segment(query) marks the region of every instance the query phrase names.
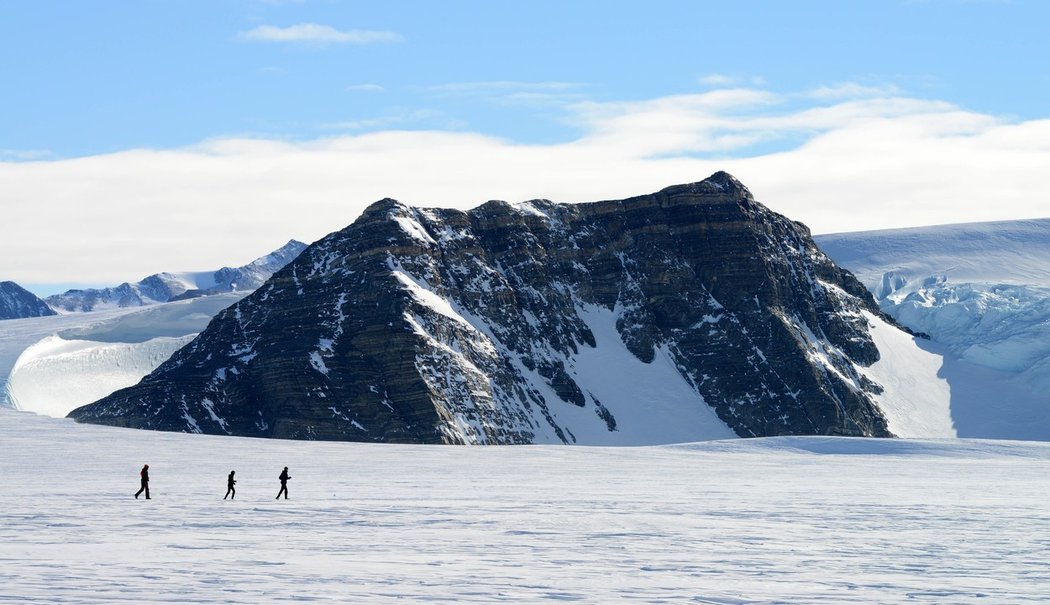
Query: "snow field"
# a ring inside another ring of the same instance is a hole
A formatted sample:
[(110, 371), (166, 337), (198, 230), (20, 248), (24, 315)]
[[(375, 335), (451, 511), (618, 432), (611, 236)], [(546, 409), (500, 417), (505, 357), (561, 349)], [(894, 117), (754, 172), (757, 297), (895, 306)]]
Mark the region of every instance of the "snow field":
[[(490, 602), (903, 603), (1035, 603), (1050, 595), (1050, 481), (1046, 474), (1050, 445), (1036, 443), (788, 438), (722, 441), (645, 448), (392, 446), (263, 440), (121, 430), (0, 409), (0, 562), (0, 602), (35, 603), (191, 602), (258, 603), (302, 601), (369, 602)], [(151, 464), (153, 501), (133, 500), (142, 463)], [(291, 500), (274, 501), (281, 467), (289, 465)], [(237, 470), (237, 500), (222, 501), (228, 471)]]

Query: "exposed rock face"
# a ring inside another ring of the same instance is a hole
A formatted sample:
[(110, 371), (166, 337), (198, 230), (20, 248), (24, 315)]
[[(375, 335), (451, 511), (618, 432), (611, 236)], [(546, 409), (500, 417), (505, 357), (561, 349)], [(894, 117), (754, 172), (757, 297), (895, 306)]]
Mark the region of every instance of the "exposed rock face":
[[(815, 247), (806, 228), (764, 207), (732, 176), (718, 172), (707, 180), (625, 200), (578, 204), (489, 202), (469, 212), (413, 208), (389, 199), (372, 204), (354, 224), (317, 242), (250, 296), (218, 315), (199, 337), (138, 384), (69, 414), (78, 421), (152, 429), (285, 438), (432, 443), (606, 442), (601, 435), (637, 436), (633, 443), (685, 440), (652, 430), (667, 412), (678, 426), (709, 415), (685, 439), (728, 426), (738, 435), (829, 434), (889, 437), (884, 418), (870, 397), (881, 389), (857, 370), (879, 359), (861, 312), (880, 313), (869, 292)], [(636, 385), (659, 366), (671, 369), (649, 385), (653, 396), (623, 400), (608, 384)], [(679, 387), (673, 409), (661, 394)]]
[(88, 312), (105, 308), (135, 307), (227, 292), (250, 291), (259, 287), (275, 272), (287, 264), (306, 248), (306, 244), (293, 239), (279, 249), (248, 264), (237, 268), (225, 267), (213, 272), (185, 273), (156, 273), (132, 284), (126, 282), (114, 287), (99, 289), (76, 289), (48, 297), (47, 301), (53, 308), (68, 312)]
[(0, 285), (0, 320), (47, 316), (57, 314), (44, 301), (12, 281), (2, 281)]

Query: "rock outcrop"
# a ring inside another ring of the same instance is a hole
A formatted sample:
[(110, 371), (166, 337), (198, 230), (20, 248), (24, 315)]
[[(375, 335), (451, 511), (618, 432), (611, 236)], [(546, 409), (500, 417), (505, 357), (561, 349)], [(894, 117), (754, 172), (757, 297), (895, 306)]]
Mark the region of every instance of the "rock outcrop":
[(0, 285), (0, 320), (47, 316), (57, 314), (45, 302), (13, 281), (2, 281)]
[(624, 200), (565, 205), (540, 199), (515, 205), (493, 200), (469, 212), (411, 207), (388, 198), (371, 205), (354, 224), (315, 243), (254, 293), (218, 315), (203, 333), (140, 383), (69, 414), (78, 421), (150, 429), (283, 438), (417, 443), (659, 443), (724, 435), (757, 436), (796, 434), (891, 436), (873, 397), (882, 389), (861, 371), (880, 357), (864, 314), (880, 314), (869, 292), (815, 246), (806, 227), (769, 210), (732, 176), (719, 172), (706, 180)]

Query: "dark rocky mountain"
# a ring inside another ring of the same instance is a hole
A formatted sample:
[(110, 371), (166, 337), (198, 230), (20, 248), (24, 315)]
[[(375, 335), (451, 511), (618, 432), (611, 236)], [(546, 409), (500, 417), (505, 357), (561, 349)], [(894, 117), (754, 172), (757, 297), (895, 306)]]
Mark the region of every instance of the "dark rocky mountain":
[(138, 384), (70, 413), (77, 421), (149, 429), (283, 438), (422, 443), (657, 443), (709, 436), (810, 434), (891, 436), (875, 398), (883, 389), (863, 373), (881, 355), (870, 334), (868, 319), (880, 313), (868, 291), (815, 247), (807, 228), (767, 209), (734, 177), (719, 172), (706, 180), (624, 200), (567, 205), (540, 200), (514, 205), (494, 200), (470, 211), (413, 208), (387, 198), (372, 205), (352, 225), (317, 242), (255, 292), (216, 316), (206, 330)]
[(105, 308), (135, 307), (220, 293), (252, 290), (259, 287), (275, 272), (287, 264), (306, 248), (306, 244), (293, 239), (279, 249), (248, 264), (237, 268), (224, 267), (214, 272), (156, 273), (133, 284), (127, 282), (114, 287), (99, 289), (76, 289), (48, 297), (46, 301), (51, 307), (67, 312), (88, 312)]
[(47, 316), (57, 314), (45, 302), (13, 281), (2, 281), (0, 285), (0, 320)]

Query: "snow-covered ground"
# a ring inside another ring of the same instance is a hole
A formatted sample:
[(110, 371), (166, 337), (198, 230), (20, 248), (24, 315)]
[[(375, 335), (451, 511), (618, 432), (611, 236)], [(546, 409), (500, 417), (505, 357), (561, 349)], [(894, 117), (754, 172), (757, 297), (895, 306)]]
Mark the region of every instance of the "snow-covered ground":
[(133, 307), (96, 312), (2, 321), (0, 325), (0, 405), (60, 417), (77, 407), (96, 400), (120, 388), (133, 385), (204, 328), (216, 313), (243, 297), (247, 293), (229, 293), (143, 307)]
[[(0, 419), (0, 602), (37, 603), (499, 602), (832, 603), (1038, 603), (1050, 593), (1050, 444), (953, 440), (934, 441), (789, 438), (721, 441), (646, 448), (393, 446), (265, 440), (150, 432), (85, 425), (3, 409)], [(143, 463), (150, 463), (152, 501), (132, 499)], [(275, 501), (281, 467), (289, 466), (291, 500)], [(223, 501), (228, 471), (237, 470), (237, 499)]]
[(1050, 440), (1050, 219), (967, 224), (816, 236), (817, 243), (839, 264), (854, 272), (878, 299), (883, 310), (908, 327), (932, 337), (923, 347), (944, 357), (939, 372), (951, 388), (951, 414), (959, 436)]

